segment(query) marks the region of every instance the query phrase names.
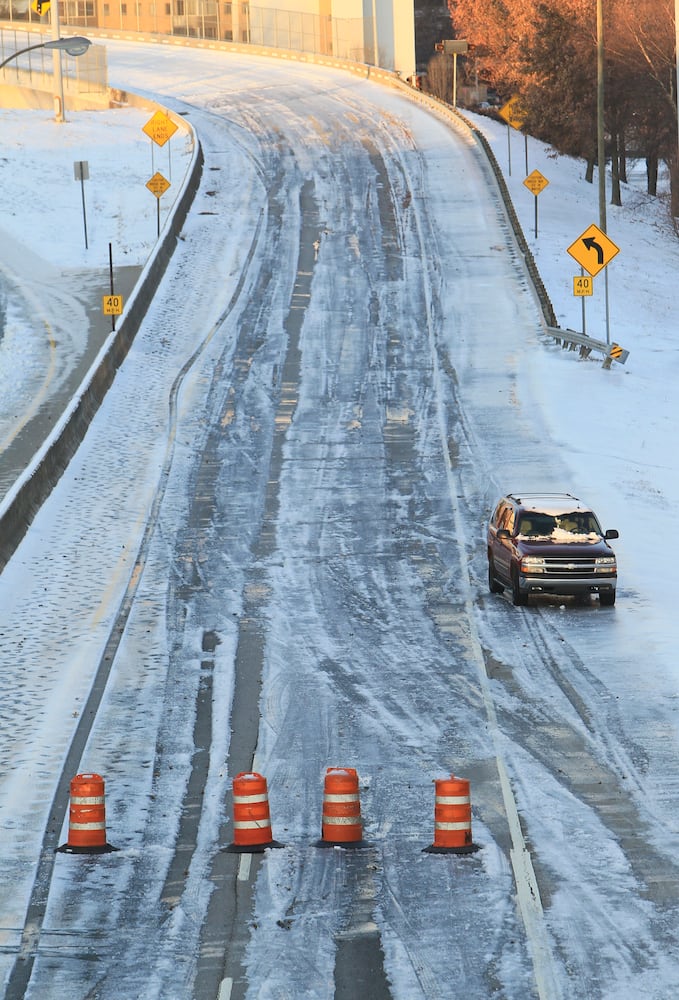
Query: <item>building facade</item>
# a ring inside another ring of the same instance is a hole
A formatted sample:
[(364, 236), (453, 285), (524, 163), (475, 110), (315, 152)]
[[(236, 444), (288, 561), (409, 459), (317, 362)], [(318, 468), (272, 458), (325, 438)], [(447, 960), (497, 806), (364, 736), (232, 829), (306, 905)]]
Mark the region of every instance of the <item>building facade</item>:
[[(234, 42), (322, 54), (360, 62), (399, 72), (405, 78), (411, 77), (415, 69), (414, 0), (275, 0), (252, 3), (248, 0), (178, 0), (59, 0), (60, 23), (85, 34), (87, 28), (172, 35)], [(49, 14), (38, 15), (30, 0), (0, 0), (0, 20), (18, 27), (24, 22), (49, 24)]]

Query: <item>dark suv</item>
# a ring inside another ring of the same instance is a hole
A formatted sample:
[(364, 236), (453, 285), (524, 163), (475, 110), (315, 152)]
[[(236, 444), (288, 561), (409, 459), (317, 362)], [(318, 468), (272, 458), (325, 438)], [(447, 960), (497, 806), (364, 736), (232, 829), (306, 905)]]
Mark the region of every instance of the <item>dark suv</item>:
[(606, 540), (619, 537), (617, 529), (603, 532), (593, 511), (571, 494), (506, 494), (497, 504), (488, 525), (487, 544), (489, 589), (493, 593), (501, 593), (506, 587), (510, 588), (514, 605), (526, 605), (530, 593), (568, 595), (587, 595), (598, 592), (600, 605), (611, 606), (615, 603), (617, 576), (616, 556)]

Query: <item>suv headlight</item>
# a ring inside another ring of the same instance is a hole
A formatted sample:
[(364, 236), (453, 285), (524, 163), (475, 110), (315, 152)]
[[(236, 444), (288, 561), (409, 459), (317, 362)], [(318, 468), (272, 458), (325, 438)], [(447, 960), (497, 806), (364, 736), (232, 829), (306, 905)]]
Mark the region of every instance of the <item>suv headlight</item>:
[(595, 561), (595, 573), (616, 573), (616, 557), (598, 557)]
[(524, 556), (520, 563), (521, 571), (525, 573), (536, 574), (543, 573), (547, 570), (545, 566), (546, 561), (543, 557), (533, 556)]

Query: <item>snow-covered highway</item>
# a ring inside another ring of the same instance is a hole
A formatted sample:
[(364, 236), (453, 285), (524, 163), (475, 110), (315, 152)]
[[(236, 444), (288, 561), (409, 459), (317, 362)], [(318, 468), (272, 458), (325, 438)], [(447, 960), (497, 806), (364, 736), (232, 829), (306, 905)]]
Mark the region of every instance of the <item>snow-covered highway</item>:
[[(526, 360), (546, 347), (537, 305), (488, 165), (471, 134), (388, 87), (328, 69), (243, 57), (120, 43), (108, 48), (111, 83), (154, 96), (187, 117), (200, 137), (206, 165), (194, 208), (145, 322), (86, 439), (0, 578), (0, 818), (3, 877), (0, 887), (0, 966), (8, 1000), (72, 998), (307, 997), (524, 999), (670, 997), (678, 977), (676, 756), (679, 749), (669, 659), (661, 649), (646, 704), (636, 696), (643, 628), (621, 610), (545, 602), (523, 610), (487, 593), (483, 528), (490, 506), (502, 490), (525, 485), (577, 490), (577, 449), (555, 448), (547, 392)], [(67, 833), (52, 812), (70, 763), (106, 778), (108, 838), (118, 851), (92, 859), (53, 853)], [(274, 838), (286, 845), (248, 863), (231, 854), (231, 780), (242, 770), (257, 770), (268, 779)], [(366, 850), (319, 850), (323, 774), (329, 765), (359, 770)], [(423, 854), (433, 837), (434, 780), (455, 773), (471, 780), (475, 854), (463, 857)], [(620, 597), (643, 608), (627, 576)], [(77, 731), (86, 734), (78, 761), (71, 761)]]

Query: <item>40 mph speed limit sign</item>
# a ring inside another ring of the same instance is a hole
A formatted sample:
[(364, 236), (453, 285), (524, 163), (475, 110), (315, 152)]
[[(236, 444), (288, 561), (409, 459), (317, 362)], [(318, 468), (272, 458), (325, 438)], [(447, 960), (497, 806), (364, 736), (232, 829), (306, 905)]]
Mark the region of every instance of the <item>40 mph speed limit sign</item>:
[(123, 310), (123, 300), (122, 296), (114, 294), (103, 295), (102, 306), (104, 315), (121, 315)]

